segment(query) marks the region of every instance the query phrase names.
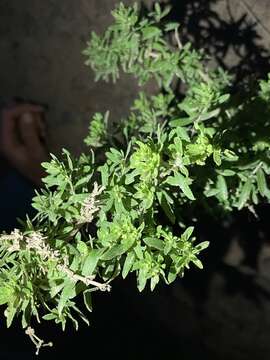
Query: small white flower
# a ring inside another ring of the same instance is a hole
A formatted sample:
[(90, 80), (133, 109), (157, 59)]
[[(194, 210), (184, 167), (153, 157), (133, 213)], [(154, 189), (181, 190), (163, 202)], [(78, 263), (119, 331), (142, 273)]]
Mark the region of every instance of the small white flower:
[(103, 186), (99, 187), (97, 183), (94, 183), (94, 188), (92, 192), (83, 203), (82, 206), (80, 214), (80, 218), (78, 222), (79, 224), (90, 223), (92, 222), (94, 218), (94, 214), (100, 209), (100, 204), (98, 199), (97, 198), (102, 192), (104, 190)]

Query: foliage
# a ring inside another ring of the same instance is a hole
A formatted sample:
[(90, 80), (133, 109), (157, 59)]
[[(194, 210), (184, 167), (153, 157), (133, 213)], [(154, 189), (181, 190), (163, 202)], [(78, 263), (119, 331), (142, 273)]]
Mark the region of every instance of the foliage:
[[(65, 149), (61, 161), (53, 155), (51, 162), (43, 164), (48, 174), (44, 180), (44, 187), (32, 201), (38, 212), (34, 220), (27, 220), (24, 230), (2, 235), (0, 251), (0, 304), (7, 306), (5, 313), (9, 327), (14, 317), (21, 314), (23, 327), (30, 326), (32, 317), (61, 323), (64, 330), (68, 318), (78, 328), (78, 317), (89, 323), (75, 299), (82, 295), (87, 310), (92, 311), (91, 293), (96, 290), (109, 291), (112, 280), (121, 275), (124, 279), (132, 272), (136, 275), (138, 288), (141, 292), (149, 282), (152, 291), (161, 279), (167, 284), (182, 276), (192, 263), (202, 269), (202, 264), (198, 257), (199, 253), (208, 246), (208, 242), (196, 243), (193, 234), (196, 209), (222, 212), (247, 207), (255, 214), (254, 205), (270, 199), (267, 177), (270, 173), (269, 158), (269, 117), (270, 79), (260, 82), (257, 90), (247, 91), (244, 96), (230, 96), (230, 77), (220, 69), (208, 70), (203, 52), (193, 50), (190, 44), (182, 45), (178, 31), (179, 24), (164, 21), (169, 9), (162, 10), (157, 2), (154, 11), (141, 18), (138, 6), (128, 7), (121, 4), (112, 12), (115, 21), (101, 37), (93, 33), (85, 53), (87, 64), (94, 69), (97, 79), (116, 81), (122, 72), (134, 75), (142, 86), (150, 79), (156, 79), (160, 91), (153, 95), (141, 92), (135, 101), (129, 116), (113, 126), (113, 130), (108, 131), (108, 114), (95, 114), (85, 142), (90, 148), (88, 153), (74, 159)], [(97, 159), (95, 152), (105, 154)]]

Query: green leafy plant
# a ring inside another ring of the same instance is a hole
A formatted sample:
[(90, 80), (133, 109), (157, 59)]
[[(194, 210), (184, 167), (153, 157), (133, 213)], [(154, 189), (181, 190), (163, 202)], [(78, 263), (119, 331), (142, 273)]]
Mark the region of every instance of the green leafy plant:
[(37, 338), (31, 327), (32, 320), (53, 320), (64, 328), (68, 319), (78, 328), (78, 318), (88, 323), (87, 317), (77, 305), (76, 297), (83, 297), (86, 309), (92, 312), (92, 291), (110, 291), (112, 280), (119, 276), (126, 278), (130, 272), (136, 274), (138, 290), (142, 291), (149, 282), (152, 291), (161, 280), (169, 284), (193, 264), (199, 268), (203, 267), (197, 255), (208, 246), (208, 242), (197, 243), (193, 235), (195, 222), (200, 220), (200, 211), (217, 212), (222, 213), (246, 207), (256, 214), (255, 204), (270, 199), (267, 177), (270, 173), (269, 159), (270, 79), (260, 82), (257, 89), (248, 90), (241, 97), (230, 95), (230, 77), (221, 68), (209, 70), (204, 52), (193, 50), (191, 44), (181, 44), (178, 23), (167, 23), (164, 19), (170, 10), (162, 9), (157, 2), (153, 11), (143, 18), (137, 6), (126, 7), (121, 3), (112, 13), (115, 21), (101, 37), (93, 33), (85, 51), (86, 63), (96, 72), (96, 79), (117, 81), (122, 72), (135, 76), (141, 86), (153, 79), (157, 82), (160, 92), (152, 94), (141, 92), (135, 101), (129, 116), (120, 120), (108, 131), (109, 113), (94, 115), (85, 141), (90, 150), (76, 159), (65, 149), (61, 160), (52, 155), (52, 161), (42, 164), (47, 172), (43, 188), (32, 201), (38, 215), (32, 220), (28, 219), (21, 230), (16, 229), (10, 234), (2, 234), (0, 246), (0, 304), (4, 306), (8, 327), (16, 316), (21, 316), (23, 326), (39, 350), (41, 346), (50, 345)]

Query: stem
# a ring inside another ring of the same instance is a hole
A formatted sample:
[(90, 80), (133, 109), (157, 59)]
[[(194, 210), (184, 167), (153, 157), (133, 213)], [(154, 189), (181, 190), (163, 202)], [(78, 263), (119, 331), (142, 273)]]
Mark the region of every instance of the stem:
[(45, 341), (41, 339), (35, 334), (35, 330), (33, 328), (29, 327), (28, 327), (25, 332), (30, 338), (32, 342), (33, 342), (36, 347), (36, 355), (39, 355), (39, 352), (42, 347), (52, 347), (53, 345), (53, 343), (52, 342), (46, 343), (43, 342)]
[(256, 174), (259, 169), (260, 169), (263, 164), (264, 163), (260, 162), (253, 171), (252, 174), (252, 175)]
[(70, 279), (74, 281), (80, 281), (84, 283), (84, 284), (88, 286), (91, 285), (95, 287), (97, 289), (101, 291), (109, 291), (111, 290), (111, 286), (106, 283), (100, 283), (94, 280), (94, 277), (84, 277), (80, 275), (75, 274), (72, 270), (68, 269), (65, 265), (58, 265), (57, 268), (67, 274)]
[(175, 37), (177, 44), (177, 45), (180, 51), (181, 49), (182, 51), (183, 46), (181, 41), (180, 38), (179, 33), (177, 29), (175, 29)]

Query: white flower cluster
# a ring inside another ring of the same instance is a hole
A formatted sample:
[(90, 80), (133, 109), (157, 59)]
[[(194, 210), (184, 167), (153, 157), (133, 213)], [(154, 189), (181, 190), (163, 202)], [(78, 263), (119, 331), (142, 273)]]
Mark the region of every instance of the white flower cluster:
[[(75, 282), (80, 281), (84, 283), (85, 285), (90, 286), (90, 285), (97, 289), (101, 291), (110, 291), (112, 287), (108, 284), (103, 284), (98, 282), (94, 280), (94, 276), (89, 277), (85, 277), (74, 273), (70, 268), (69, 270), (68, 257), (66, 256), (62, 258), (58, 250), (53, 250), (46, 242), (46, 238), (39, 232), (34, 231), (24, 236), (17, 228), (9, 235), (1, 235), (0, 240), (8, 241), (8, 252), (17, 252), (24, 249), (30, 250), (34, 250), (44, 261), (51, 260), (56, 261), (58, 270), (66, 274), (69, 278)], [(100, 192), (100, 188), (94, 188), (94, 197)], [(43, 273), (45, 273), (46, 269), (42, 267)]]
[(94, 215), (100, 208), (100, 202), (97, 198), (102, 192), (104, 189), (104, 187), (100, 186), (95, 182), (94, 187), (92, 192), (84, 202), (83, 202), (80, 214), (79, 224), (90, 223), (93, 221)]

